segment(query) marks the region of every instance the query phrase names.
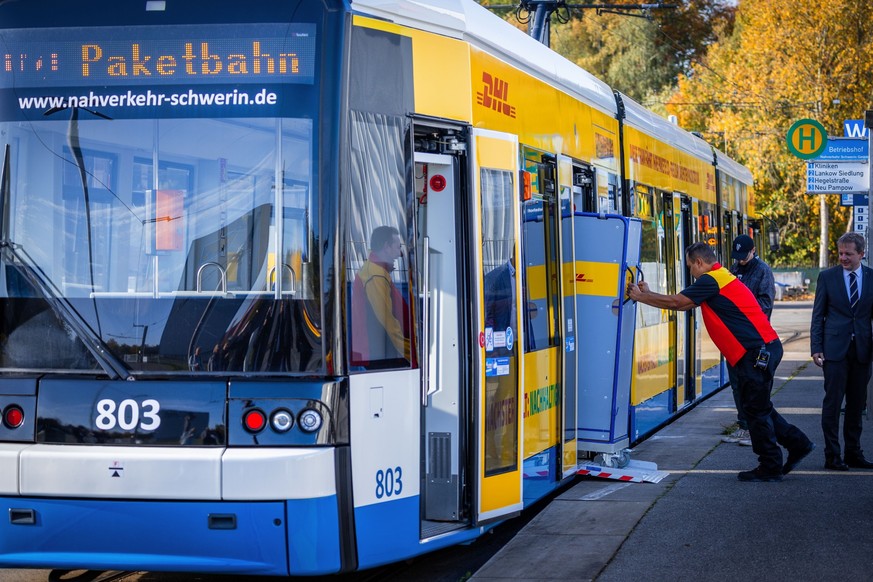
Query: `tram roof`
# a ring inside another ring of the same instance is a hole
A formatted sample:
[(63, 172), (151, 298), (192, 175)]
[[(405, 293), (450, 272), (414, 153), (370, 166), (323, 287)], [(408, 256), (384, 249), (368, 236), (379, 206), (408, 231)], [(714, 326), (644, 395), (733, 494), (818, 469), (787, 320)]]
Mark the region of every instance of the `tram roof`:
[(753, 177), (750, 171), (745, 167), (718, 150), (716, 150), (717, 166), (720, 170), (725, 172), (737, 179), (741, 182), (750, 185), (753, 183)]
[(657, 114), (649, 110), (631, 98), (620, 93), (621, 99), (624, 105), (625, 111), (624, 124), (640, 131), (687, 153), (704, 160), (711, 164), (713, 160), (713, 149), (710, 144)]
[(612, 89), (605, 83), (498, 17), (472, 0), (350, 0), (351, 9), (359, 13), (385, 19), (394, 23), (463, 40), (488, 52), (599, 109), (613, 115), (618, 112)]
[(620, 94), (625, 108), (624, 123), (668, 143), (708, 162), (712, 163), (714, 154), (718, 168), (746, 184), (751, 185), (753, 181), (753, 176), (747, 168), (729, 157), (704, 140), (674, 124), (644, 107), (640, 104), (624, 94)]

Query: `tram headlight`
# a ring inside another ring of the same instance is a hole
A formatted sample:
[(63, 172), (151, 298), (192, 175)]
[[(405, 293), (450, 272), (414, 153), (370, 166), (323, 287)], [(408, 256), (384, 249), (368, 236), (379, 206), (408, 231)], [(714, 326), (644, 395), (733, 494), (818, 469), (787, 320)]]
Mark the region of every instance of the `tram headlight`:
[(10, 429), (15, 429), (20, 427), (24, 422), (24, 411), (20, 406), (14, 404), (7, 406), (4, 410), (2, 419), (4, 426)]
[(286, 409), (282, 408), (274, 411), (271, 416), (270, 423), (273, 429), (277, 432), (283, 433), (286, 432), (292, 428), (294, 423), (294, 418), (291, 412)]
[(317, 431), (321, 426), (323, 422), (322, 415), (317, 410), (309, 408), (301, 412), (298, 417), (298, 423), (301, 430), (311, 433)]

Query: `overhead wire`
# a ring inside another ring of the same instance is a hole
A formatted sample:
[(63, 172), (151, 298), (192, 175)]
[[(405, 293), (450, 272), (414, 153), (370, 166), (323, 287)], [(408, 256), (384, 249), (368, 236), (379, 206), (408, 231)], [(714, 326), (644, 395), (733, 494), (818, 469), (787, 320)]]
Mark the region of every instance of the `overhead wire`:
[[(688, 57), (689, 63), (694, 64), (708, 71), (724, 83), (739, 91), (741, 95), (749, 95), (758, 100), (747, 105), (765, 109), (773, 107), (811, 108), (816, 104), (812, 103), (774, 103), (760, 94), (731, 80), (699, 58), (692, 55)], [(688, 54), (689, 47), (683, 45), (664, 31), (662, 25), (654, 19), (647, 18), (652, 23), (657, 34), (664, 38), (667, 44), (679, 54)], [(600, 23), (600, 28), (604, 34), (618, 39), (623, 42), (629, 43), (634, 40), (618, 36), (618, 32)], [(632, 20), (628, 21), (641, 32), (645, 32), (642, 23)], [(579, 17), (583, 20), (587, 17), (583, 9), (573, 7), (573, 11), (579, 12)], [(731, 102), (712, 102), (720, 106), (730, 106)], [(649, 102), (649, 104), (666, 104), (662, 102)], [(693, 104), (687, 103), (687, 105), (705, 105), (703, 104)], [(602, 12), (598, 10), (598, 15)]]

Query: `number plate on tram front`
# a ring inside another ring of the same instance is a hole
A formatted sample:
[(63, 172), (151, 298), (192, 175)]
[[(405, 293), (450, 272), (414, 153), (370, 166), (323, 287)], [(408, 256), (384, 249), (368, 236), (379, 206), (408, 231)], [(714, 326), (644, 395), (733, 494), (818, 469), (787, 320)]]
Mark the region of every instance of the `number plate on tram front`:
[(49, 379), (39, 382), (38, 397), (37, 442), (57, 444), (168, 445), (205, 446), (226, 444), (226, 424), (225, 420), (226, 384), (222, 382), (101, 381), (73, 379)]

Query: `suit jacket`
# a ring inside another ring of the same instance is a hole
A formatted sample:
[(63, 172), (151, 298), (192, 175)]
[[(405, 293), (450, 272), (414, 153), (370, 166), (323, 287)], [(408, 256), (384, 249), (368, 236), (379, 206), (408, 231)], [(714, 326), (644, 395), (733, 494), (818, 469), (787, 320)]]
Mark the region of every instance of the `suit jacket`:
[(838, 265), (823, 271), (819, 274), (813, 308), (810, 335), (811, 354), (823, 353), (825, 360), (838, 361), (845, 358), (849, 348), (851, 338), (854, 334), (858, 360), (863, 363), (870, 362), (873, 348), (873, 331), (871, 331), (871, 319), (873, 319), (873, 269), (862, 265), (862, 288), (859, 295), (859, 301), (854, 312), (851, 308), (843, 273), (843, 267)]

